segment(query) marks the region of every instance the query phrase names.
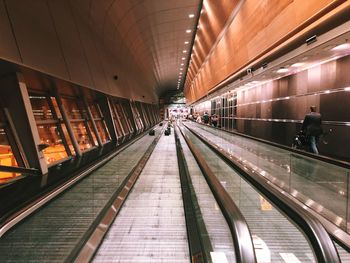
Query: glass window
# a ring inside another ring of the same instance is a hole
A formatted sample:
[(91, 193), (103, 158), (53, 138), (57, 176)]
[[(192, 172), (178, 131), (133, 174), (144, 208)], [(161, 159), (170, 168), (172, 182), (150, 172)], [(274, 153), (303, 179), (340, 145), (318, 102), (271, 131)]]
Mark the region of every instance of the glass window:
[(35, 120), (47, 120), (54, 119), (52, 112), (47, 99), (45, 96), (30, 96), (30, 99), (34, 116)]
[(83, 151), (89, 149), (94, 146), (92, 143), (92, 141), (89, 135), (86, 127), (84, 122), (71, 122), (71, 126), (75, 137), (79, 146), (80, 150)]
[[(69, 156), (68, 151), (68, 146), (69, 148), (71, 153), (75, 154), (68, 134), (63, 131), (66, 129), (63, 123), (60, 122), (59, 116), (61, 116), (59, 109), (58, 109), (56, 100), (54, 98), (43, 96), (37, 96), (32, 94), (29, 98), (31, 103), (33, 112), (36, 122), (41, 143), (48, 145), (43, 151), (44, 156), (47, 164), (51, 164), (61, 160)], [(63, 140), (67, 140), (68, 145)]]
[(112, 107), (112, 113), (115, 126), (117, 134), (118, 139), (119, 138), (123, 136), (124, 132), (122, 125), (120, 121), (120, 116), (118, 114), (116, 107), (114, 107), (116, 106)]
[(123, 126), (124, 131), (127, 131), (127, 135), (128, 134), (133, 131), (132, 130), (130, 123), (129, 123), (126, 115), (122, 106), (118, 103), (115, 104), (118, 115), (120, 118), (121, 122)]
[(78, 144), (81, 151), (89, 149), (97, 145), (97, 141), (96, 136), (93, 131), (91, 121), (88, 120), (87, 116), (86, 111), (81, 102), (75, 99), (67, 98), (62, 98), (62, 103), (65, 110), (69, 118), (73, 132)]
[(69, 119), (73, 120), (80, 119), (85, 119), (86, 113), (85, 109), (84, 108), (80, 102), (74, 99), (72, 99), (62, 98), (62, 102)]
[[(17, 167), (18, 165), (11, 146), (9, 142), (8, 136), (6, 133), (5, 122), (4, 115), (3, 117), (1, 110), (0, 112), (0, 165), (5, 166), (13, 166)], [(0, 183), (6, 182), (7, 181), (20, 175), (19, 173), (5, 172), (1, 172), (0, 170)]]
[(109, 141), (110, 140), (109, 133), (107, 131), (106, 125), (104, 121), (102, 120), (95, 120), (96, 127), (101, 139), (102, 143), (105, 143)]
[(61, 135), (56, 124), (43, 124), (37, 126), (41, 143), (49, 145), (49, 147), (45, 148), (43, 151), (47, 164), (51, 164), (67, 157), (68, 157), (68, 155), (64, 145), (62, 141), (62, 133)]
[[(103, 144), (109, 141), (110, 140), (110, 136), (102, 113), (100, 108), (98, 104), (92, 101), (89, 103), (89, 107), (94, 120), (96, 125), (97, 131)], [(96, 139), (93, 134), (94, 140)]]

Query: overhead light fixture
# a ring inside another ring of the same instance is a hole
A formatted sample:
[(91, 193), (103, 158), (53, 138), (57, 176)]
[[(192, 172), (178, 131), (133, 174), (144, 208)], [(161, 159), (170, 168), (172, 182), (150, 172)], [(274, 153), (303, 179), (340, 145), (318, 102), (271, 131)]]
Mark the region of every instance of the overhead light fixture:
[(187, 53), (187, 51), (185, 50), (183, 50), (183, 53)]
[(350, 51), (350, 43), (343, 43), (345, 44), (341, 44), (331, 49), (331, 51), (344, 51), (349, 49)]
[(182, 57), (182, 60), (185, 60), (185, 57)]
[(304, 65), (305, 65), (305, 63), (297, 62), (299, 63), (295, 63), (290, 66), (292, 67), (300, 67)]
[(189, 41), (185, 41), (184, 44), (189, 44)]
[(180, 68), (181, 72), (183, 69), (184, 68)]
[(179, 64), (182, 66), (184, 66), (184, 63)]
[(191, 13), (192, 14), (187, 15), (190, 17), (188, 18), (193, 18), (195, 15)]
[(188, 30), (187, 28), (186, 33), (191, 33), (192, 32), (189, 28)]
[(285, 73), (289, 71), (287, 68), (281, 68), (276, 71), (278, 73)]
[(346, 91), (350, 91), (350, 87), (345, 87), (344, 90)]

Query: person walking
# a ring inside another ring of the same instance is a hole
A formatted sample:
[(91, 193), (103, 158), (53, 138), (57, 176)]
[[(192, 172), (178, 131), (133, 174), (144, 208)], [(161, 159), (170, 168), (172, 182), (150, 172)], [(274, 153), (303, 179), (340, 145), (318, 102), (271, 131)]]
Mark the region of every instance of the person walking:
[(316, 112), (316, 106), (311, 106), (310, 109), (310, 113), (306, 114), (302, 125), (302, 130), (306, 136), (307, 143), (308, 143), (310, 153), (319, 154), (319, 152), (317, 148), (317, 144), (320, 136), (323, 133), (322, 126), (321, 114)]

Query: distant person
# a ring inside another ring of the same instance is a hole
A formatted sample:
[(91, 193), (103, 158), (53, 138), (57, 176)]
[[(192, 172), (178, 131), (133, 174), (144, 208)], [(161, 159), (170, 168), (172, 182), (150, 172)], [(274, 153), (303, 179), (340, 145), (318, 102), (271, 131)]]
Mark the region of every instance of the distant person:
[(209, 116), (207, 112), (205, 112), (203, 116), (203, 121), (205, 124), (209, 124)]
[(315, 154), (319, 154), (319, 152), (317, 148), (317, 144), (320, 136), (323, 133), (321, 125), (322, 125), (321, 114), (316, 112), (316, 107), (311, 105), (310, 109), (310, 113), (306, 114), (302, 126), (302, 130), (306, 136), (308, 145), (309, 147), (309, 151)]
[(202, 119), (200, 115), (199, 114), (197, 118), (196, 119), (197, 124), (198, 123), (202, 123)]
[(217, 127), (219, 117), (218, 119), (218, 116), (215, 114), (214, 113), (211, 117), (211, 122), (212, 126)]

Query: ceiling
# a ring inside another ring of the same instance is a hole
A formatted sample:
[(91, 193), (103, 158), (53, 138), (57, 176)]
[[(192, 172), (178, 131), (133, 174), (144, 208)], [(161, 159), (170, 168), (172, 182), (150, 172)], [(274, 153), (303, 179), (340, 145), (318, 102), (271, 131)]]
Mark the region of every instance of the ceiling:
[[(146, 89), (154, 89), (154, 92), (160, 96), (170, 90), (182, 89), (192, 42), (197, 24), (201, 0), (88, 0), (75, 0), (71, 2), (77, 14), (91, 27), (94, 34), (102, 40), (105, 47), (111, 50), (115, 57), (123, 66), (124, 70), (131, 72)], [(188, 34), (186, 30), (192, 30)]]

